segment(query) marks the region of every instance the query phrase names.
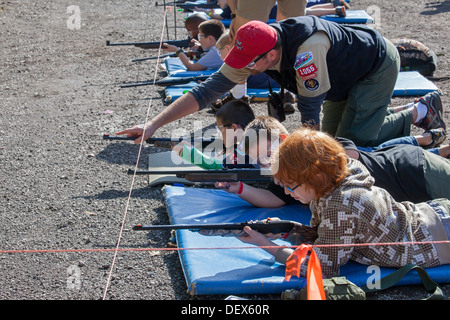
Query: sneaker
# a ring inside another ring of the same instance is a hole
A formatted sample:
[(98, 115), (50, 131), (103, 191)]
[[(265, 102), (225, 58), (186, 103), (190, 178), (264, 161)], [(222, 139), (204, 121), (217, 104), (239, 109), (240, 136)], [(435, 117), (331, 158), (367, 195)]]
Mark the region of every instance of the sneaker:
[(442, 102), (440, 98), (440, 94), (438, 90), (430, 93), (416, 100), (415, 102), (420, 102), (427, 106), (428, 110), (426, 116), (422, 120), (415, 124), (415, 126), (419, 127), (428, 131), (432, 129), (442, 128), (446, 131), (446, 126), (443, 117), (443, 109)]
[(344, 0), (332, 0), (331, 2), (335, 8), (341, 6), (345, 8), (346, 10), (350, 9), (350, 7), (349, 3)]
[(335, 8), (336, 14), (339, 17), (345, 17), (346, 15), (346, 11), (344, 6), (339, 6)]
[(251, 97), (246, 95), (239, 99), (234, 98), (232, 94), (229, 91), (223, 98), (219, 99), (214, 103), (211, 103), (211, 109), (215, 112), (217, 112), (220, 108), (221, 107), (228, 102), (235, 100), (241, 100), (249, 104), (251, 100)]
[(446, 137), (446, 133), (444, 129), (442, 128), (438, 128), (436, 129), (432, 129), (424, 133), (430, 133), (432, 137), (432, 141), (429, 145), (425, 146), (421, 146), (423, 147), (421, 148), (428, 149), (434, 148), (439, 146), (445, 141)]
[(296, 103), (295, 102), (295, 95), (292, 93), (288, 91), (289, 92), (285, 92), (284, 95), (283, 100), (282, 98), (283, 107), (285, 114), (291, 114), (295, 112)]

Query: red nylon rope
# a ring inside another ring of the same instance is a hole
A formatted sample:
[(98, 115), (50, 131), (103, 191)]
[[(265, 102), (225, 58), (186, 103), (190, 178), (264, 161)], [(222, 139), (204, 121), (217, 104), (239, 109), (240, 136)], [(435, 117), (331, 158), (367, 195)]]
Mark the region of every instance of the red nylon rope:
[[(264, 246), (220, 247), (203, 247), (181, 248), (127, 248), (101, 249), (24, 249), (0, 250), (0, 254), (29, 253), (71, 253), (94, 252), (129, 252), (136, 251), (134, 252), (157, 251), (178, 251), (201, 250), (221, 250), (225, 249), (229, 250), (234, 249), (263, 249), (278, 248), (282, 247), (296, 249), (299, 246), (281, 246), (275, 245), (273, 246)], [(377, 243), (364, 243), (342, 244), (333, 244), (311, 245), (312, 248), (342, 247), (358, 247), (381, 246), (406, 245), (440, 244), (450, 244), (450, 240), (443, 240), (439, 241), (411, 242), (399, 242)]]

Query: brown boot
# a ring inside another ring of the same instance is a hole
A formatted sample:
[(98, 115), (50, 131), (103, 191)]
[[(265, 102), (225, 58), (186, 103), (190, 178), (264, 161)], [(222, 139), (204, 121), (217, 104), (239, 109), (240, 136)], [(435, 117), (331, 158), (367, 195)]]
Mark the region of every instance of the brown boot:
[(292, 93), (288, 91), (286, 91), (282, 100), (284, 110), (285, 114), (291, 114), (295, 112), (296, 103), (295, 102), (295, 95)]

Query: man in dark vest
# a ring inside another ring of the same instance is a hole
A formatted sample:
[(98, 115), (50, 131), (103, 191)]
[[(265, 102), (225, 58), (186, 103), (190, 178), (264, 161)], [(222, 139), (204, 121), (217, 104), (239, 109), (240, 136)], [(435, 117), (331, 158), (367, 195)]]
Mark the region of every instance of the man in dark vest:
[[(358, 25), (346, 26), (331, 22), (312, 16), (303, 16), (288, 19), (269, 25), (259, 21), (251, 21), (240, 28), (237, 33), (234, 46), (225, 59), (221, 69), (205, 81), (180, 98), (149, 122), (145, 129), (136, 127), (117, 133), (139, 137), (134, 142), (139, 143), (142, 136), (147, 140), (161, 126), (207, 107), (209, 103), (216, 100), (238, 83), (242, 83), (249, 75), (265, 72), (282, 86), (298, 95), (298, 108), (301, 113), (303, 123), (308, 123), (333, 135), (348, 138), (362, 146), (373, 146), (390, 139), (410, 134), (411, 124), (415, 124), (427, 130), (438, 127), (446, 128), (442, 118), (442, 104), (438, 93), (433, 93), (419, 99), (397, 112), (388, 112), (388, 104), (390, 103), (400, 66), (400, 60), (398, 52), (394, 45), (381, 36), (377, 31), (367, 27)], [(323, 110), (322, 128), (319, 116)]]

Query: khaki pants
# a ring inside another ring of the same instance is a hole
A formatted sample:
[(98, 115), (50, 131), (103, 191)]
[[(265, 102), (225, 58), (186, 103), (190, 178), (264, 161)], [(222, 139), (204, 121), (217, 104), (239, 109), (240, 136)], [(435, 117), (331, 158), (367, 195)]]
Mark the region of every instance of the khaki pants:
[(304, 16), (306, 11), (307, 0), (238, 0), (236, 11), (236, 20), (234, 24), (234, 34), (236, 34), (237, 30), (244, 24), (252, 20), (257, 20), (265, 22), (269, 21), (269, 14), (276, 2), (277, 4), (277, 21), (279, 21), (291, 17)]
[(341, 101), (325, 101), (323, 105), (323, 111), (322, 130), (334, 136), (344, 137), (352, 140), (357, 145), (362, 147), (369, 146), (376, 146), (386, 141), (397, 137), (410, 135), (412, 116), (409, 111), (405, 111), (394, 113), (388, 111), (388, 106), (391, 101), (400, 66), (400, 60), (398, 52), (395, 47), (389, 40), (385, 39), (387, 48), (386, 57), (383, 63), (377, 71), (354, 85), (351, 89), (347, 100)]

